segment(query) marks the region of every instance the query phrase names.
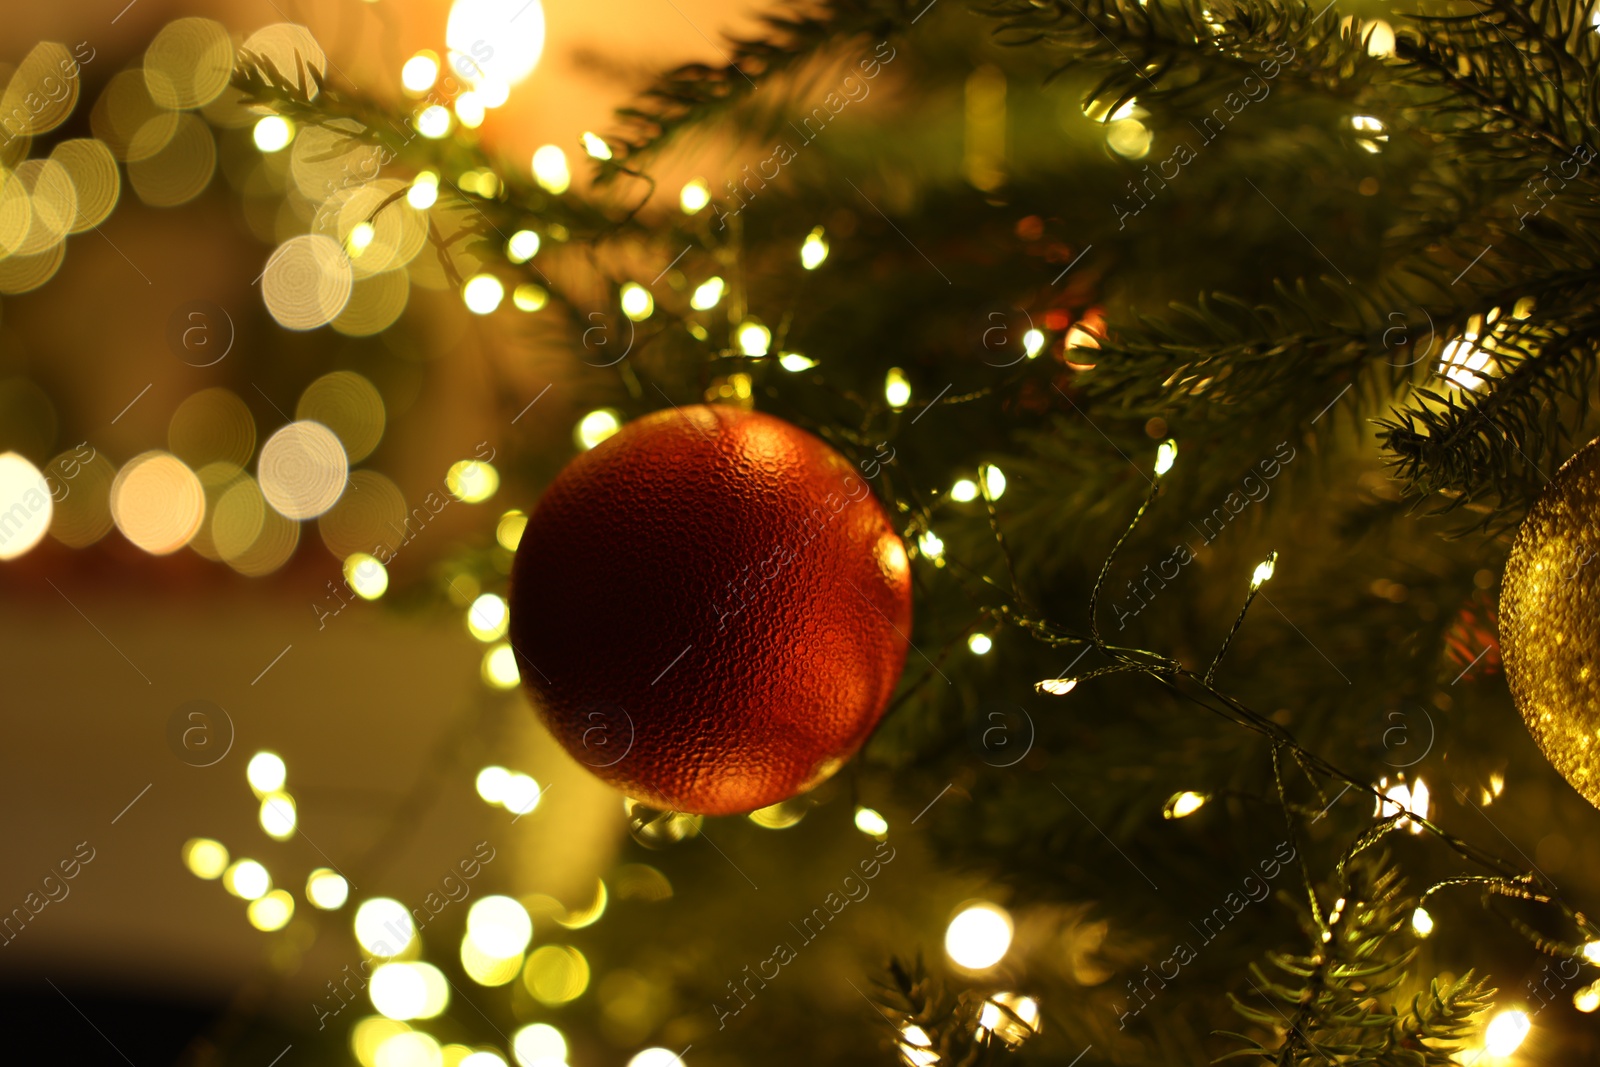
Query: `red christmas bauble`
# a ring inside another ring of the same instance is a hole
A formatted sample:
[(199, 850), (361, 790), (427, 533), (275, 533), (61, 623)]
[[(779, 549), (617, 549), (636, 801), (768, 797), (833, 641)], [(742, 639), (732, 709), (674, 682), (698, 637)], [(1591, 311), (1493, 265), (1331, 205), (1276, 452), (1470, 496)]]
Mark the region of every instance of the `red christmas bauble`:
[(511, 636), (521, 675), (544, 722), (569, 753), (629, 795), (660, 808), (712, 815), (752, 811), (801, 793), (830, 776), (864, 742), (885, 709), (902, 671), (911, 625), (910, 573), (905, 548), (860, 472), (822, 440), (775, 417), (726, 406), (706, 405), (664, 410), (639, 419), (566, 466), (538, 502), (518, 546), (511, 582)]

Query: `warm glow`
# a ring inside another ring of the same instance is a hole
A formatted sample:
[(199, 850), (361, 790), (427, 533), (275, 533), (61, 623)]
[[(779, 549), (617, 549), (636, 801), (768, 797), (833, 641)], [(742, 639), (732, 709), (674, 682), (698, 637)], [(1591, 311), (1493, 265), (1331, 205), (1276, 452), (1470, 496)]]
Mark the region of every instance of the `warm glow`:
[(565, 1062), (567, 1054), (567, 1042), (560, 1031), (548, 1024), (536, 1023), (522, 1028), (515, 1033), (512, 1040), (513, 1056), (520, 1067), (552, 1067)]
[(1573, 1004), (1576, 1010), (1583, 1013), (1593, 1013), (1600, 1005), (1600, 981), (1579, 989), (1573, 996)]
[(1419, 906), (1413, 912), (1411, 920), (1412, 929), (1417, 936), (1423, 938), (1430, 936), (1434, 929), (1434, 921), (1430, 913), (1426, 909)]
[(1007, 1045), (1015, 1046), (1039, 1031), (1039, 1010), (1037, 1002), (1034, 998), (1001, 991), (985, 1002), (980, 1010), (979, 1026), (999, 1036)]
[(441, 1047), (433, 1037), (425, 1033), (405, 1030), (386, 1037), (377, 1047), (373, 1061), (373, 1067), (443, 1067), (444, 1061)]
[(593, 448), (617, 432), (621, 425), (617, 413), (609, 409), (597, 409), (586, 414), (578, 425), (575, 436), (579, 445), (586, 450)]
[(1077, 680), (1073, 678), (1054, 678), (1042, 681), (1036, 684), (1036, 689), (1047, 694), (1061, 696), (1069, 693), (1077, 686)]
[(43, 474), (29, 461), (14, 451), (0, 454), (0, 560), (8, 560), (20, 557), (34, 547), (47, 533), (54, 513), (51, 490)]
[(1155, 475), (1162, 476), (1169, 472), (1174, 465), (1177, 453), (1177, 445), (1174, 439), (1169, 439), (1162, 442), (1159, 447), (1155, 467)]
[(247, 764), (246, 773), (247, 780), (258, 797), (272, 793), (282, 789), (286, 781), (286, 765), (280, 756), (270, 751), (264, 750), (256, 753)]
[(970, 479), (963, 478), (956, 481), (952, 486), (950, 493), (951, 498), (956, 501), (962, 503), (970, 502), (978, 498), (979, 492), (976, 482)]
[(685, 1067), (685, 1063), (678, 1054), (669, 1049), (661, 1047), (653, 1047), (642, 1050), (628, 1061), (627, 1067)]
[(287, 925), (294, 913), (294, 897), (284, 890), (278, 888), (251, 902), (247, 910), (247, 919), (253, 927), (264, 932), (276, 931)]
[(544, 145), (536, 150), (532, 158), (532, 168), (535, 179), (539, 185), (550, 193), (559, 195), (567, 190), (571, 182), (571, 177), (565, 153), (556, 145)]
[(505, 689), (515, 688), (520, 683), (520, 675), (513, 650), (509, 644), (502, 643), (491, 648), (485, 655), (482, 664), (482, 673), (486, 682), (494, 688)]
[(520, 543), (528, 521), (527, 515), (522, 511), (514, 509), (501, 516), (496, 528), (496, 541), (503, 549), (514, 552)]
[(870, 836), (881, 837), (887, 833), (889, 826), (885, 818), (873, 808), (861, 807), (856, 810), (854, 823), (858, 830)]
[(353, 922), (356, 939), (363, 948), (375, 956), (392, 957), (402, 953), (417, 935), (411, 913), (399, 901), (388, 898), (375, 898), (363, 902), (356, 911)]
[(704, 311), (715, 307), (724, 294), (725, 284), (721, 276), (714, 276), (696, 287), (691, 296), (690, 304), (693, 309)]
[(419, 962), (392, 962), (381, 965), (372, 972), (368, 989), (374, 1007), (385, 1016), (399, 1020), (436, 1017), (448, 1006), (450, 989), (445, 976), (431, 964)]
[(308, 877), (306, 889), (307, 899), (316, 907), (325, 910), (336, 910), (348, 902), (349, 884), (343, 876), (328, 868), (316, 868)]
[(469, 310), (476, 314), (483, 315), (490, 314), (498, 308), (504, 298), (504, 287), (498, 278), (491, 274), (480, 273), (467, 280), (462, 289), (462, 298)]
[(980, 473), (983, 479), (983, 486), (991, 500), (997, 500), (1002, 497), (1006, 489), (1007, 483), (1004, 473), (997, 466), (989, 465), (984, 467)]
[(681, 188), (679, 201), (681, 210), (686, 214), (692, 215), (703, 209), (710, 201), (710, 195), (708, 185), (703, 179), (695, 178)]
[(1168, 819), (1178, 819), (1186, 817), (1203, 807), (1209, 798), (1204, 794), (1192, 791), (1183, 791), (1170, 798), (1163, 810), (1164, 817)]
[(508, 87), (521, 83), (534, 71), (544, 50), (546, 34), (545, 13), (539, 0), (453, 0), (446, 28), (446, 42), (451, 52), (450, 63), (463, 79), (475, 85), (492, 84)]
[(1251, 590), (1255, 591), (1273, 577), (1277, 555), (1275, 551), (1269, 558), (1258, 564), (1253, 573), (1251, 583)]
[(502, 791), (501, 804), (509, 811), (520, 816), (532, 811), (537, 805), (542, 795), (541, 790), (536, 780), (526, 774), (513, 773), (508, 778)]
[(261, 493), (272, 508), (287, 519), (304, 520), (319, 517), (339, 501), (349, 481), (348, 456), (338, 436), (327, 426), (315, 420), (301, 420), (289, 424), (274, 432), (259, 452), (257, 471)]
[(1036, 358), (1046, 345), (1046, 335), (1040, 330), (1034, 328), (1026, 331), (1023, 336), (1023, 346), (1026, 357), (1030, 359)]
[(785, 352), (779, 358), (779, 363), (784, 370), (795, 373), (807, 370), (817, 366), (817, 362), (797, 352)]
[(474, 1051), (463, 1058), (455, 1067), (507, 1067), (506, 1061), (495, 1052), (485, 1051)]
[(488, 500), (497, 492), (500, 482), (498, 471), (490, 463), (474, 460), (464, 460), (453, 464), (446, 473), (446, 488), (458, 499), (465, 503), (476, 504)]
[(523, 229), (513, 233), (507, 244), (507, 257), (513, 264), (520, 264), (527, 261), (537, 254), (541, 246), (541, 239), (535, 231)]
[(489, 766), (480, 770), (475, 780), (475, 787), (478, 794), (486, 803), (498, 804), (503, 801), (507, 784), (511, 777), (511, 772), (500, 766)]
[(1520, 1046), (1531, 1030), (1531, 1021), (1526, 1012), (1519, 1010), (1507, 1010), (1496, 1015), (1487, 1026), (1484, 1037), (1485, 1049), (1491, 1056), (1509, 1057)]
[(610, 160), (613, 155), (609, 147), (602, 138), (590, 131), (585, 131), (581, 136), (585, 151), (591, 158), (598, 160)]
[(993, 645), (992, 639), (987, 635), (980, 633), (970, 635), (967, 643), (970, 651), (977, 655), (985, 655), (992, 649)]
[(829, 252), (829, 246), (825, 236), (823, 228), (819, 226), (813, 229), (808, 235), (802, 244), (800, 254), (802, 265), (806, 270), (814, 270), (826, 260)]
[[(1430, 805), (1430, 793), (1426, 782), (1419, 778), (1412, 786), (1402, 781), (1390, 786), (1385, 779), (1379, 782), (1377, 787), (1386, 799), (1379, 801), (1377, 814), (1382, 817), (1388, 817), (1408, 811), (1423, 820), (1428, 817)], [(1424, 829), (1420, 823), (1408, 817), (1400, 821), (1413, 833), (1420, 834)]]
[(255, 900), (265, 895), (271, 889), (271, 880), (266, 868), (256, 861), (249, 859), (242, 859), (229, 866), (223, 874), (223, 886), (233, 895), (246, 900)]
[(419, 133), (427, 139), (441, 139), (448, 135), (452, 123), (451, 112), (441, 105), (433, 105), (426, 108), (416, 116), (415, 125)]
[(523, 961), (520, 954), (502, 958), (488, 954), (469, 936), (463, 936), (460, 947), (460, 959), (463, 971), (476, 983), (486, 987), (503, 986), (514, 980), (521, 971)]
[(740, 326), (737, 332), (737, 341), (742, 354), (749, 357), (762, 357), (768, 353), (771, 335), (769, 330), (759, 322), (747, 321)]
[(912, 392), (910, 382), (901, 368), (895, 367), (890, 369), (886, 376), (885, 383), (885, 397), (890, 407), (895, 410), (900, 410), (909, 402)]
[(649, 290), (639, 284), (631, 282), (623, 286), (620, 293), (620, 305), (624, 314), (632, 321), (642, 321), (650, 317), (654, 309), (654, 300)]
[(992, 903), (980, 902), (965, 907), (950, 923), (945, 935), (945, 948), (948, 955), (958, 966), (972, 971), (984, 970), (997, 964), (1005, 955), (1011, 942), (1013, 928), (1009, 914), (1002, 908)]
[(513, 304), (519, 310), (525, 312), (534, 312), (543, 308), (548, 301), (548, 292), (542, 287), (533, 283), (524, 283), (517, 286), (513, 293)]
[(1585, 959), (1592, 963), (1600, 964), (1600, 941), (1592, 941), (1585, 944), (1582, 953)]
[[(176, 456), (160, 451), (148, 451), (131, 460), (115, 475), (110, 496), (110, 508), (115, 525), (132, 544), (153, 555), (168, 555), (184, 547), (199, 530), (205, 515), (205, 492), (197, 476)], [(32, 529), (40, 514), (35, 512), (23, 529)], [(17, 508), (12, 504), (9, 514), (15, 515)]]
[(268, 115), (258, 120), (253, 130), (253, 139), (257, 148), (264, 153), (275, 153), (288, 145), (293, 136), (293, 127), (287, 119), (277, 115)]
[(924, 558), (937, 561), (943, 557), (944, 543), (931, 528), (920, 534), (917, 540), (919, 550)]
[(219, 878), (228, 865), (229, 857), (227, 849), (219, 842), (212, 839), (195, 838), (187, 841), (183, 847), (182, 854), (184, 865), (197, 877), (207, 880)]
[(438, 192), (438, 177), (430, 171), (425, 171), (416, 177), (407, 192), (406, 198), (409, 205), (418, 210), (425, 210), (436, 204)]
[(295, 834), (297, 823), (297, 812), (294, 800), (288, 793), (278, 791), (270, 793), (262, 798), (259, 811), (259, 821), (263, 831), (275, 840), (281, 841), (289, 839)]
[(912, 1067), (930, 1067), (938, 1062), (939, 1056), (931, 1047), (931, 1039), (924, 1029), (914, 1024), (908, 1024), (901, 1028), (902, 1040), (898, 1047), (904, 1060)]
[(506, 600), (495, 594), (483, 594), (474, 601), (467, 614), (467, 626), (473, 637), (486, 643), (496, 641), (505, 635), (509, 624), (509, 612)]
[(531, 940), (533, 933), (533, 924), (525, 908), (516, 900), (507, 896), (495, 895), (482, 898), (470, 907), (467, 917), (467, 936), (487, 955), (502, 959), (520, 955)]
[(484, 98), (479, 94), (469, 90), (461, 94), (455, 101), (453, 106), (457, 118), (465, 128), (475, 129), (482, 125), (487, 113)]
[(437, 55), (430, 50), (424, 50), (414, 55), (403, 64), (401, 71), (402, 85), (409, 91), (419, 94), (425, 92), (434, 85), (439, 73), (439, 64)]
[(386, 568), (378, 559), (366, 553), (357, 552), (347, 557), (343, 565), (343, 571), (346, 582), (357, 595), (367, 600), (374, 600), (382, 596), (388, 588), (389, 581)]

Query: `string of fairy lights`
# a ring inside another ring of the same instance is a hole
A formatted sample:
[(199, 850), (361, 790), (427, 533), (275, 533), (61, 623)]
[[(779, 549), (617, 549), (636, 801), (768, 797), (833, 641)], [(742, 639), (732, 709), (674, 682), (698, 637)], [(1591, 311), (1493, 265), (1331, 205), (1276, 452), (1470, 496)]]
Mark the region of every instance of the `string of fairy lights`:
[[(506, 306), (529, 315), (545, 309), (553, 295), (531, 277), (510, 283), (459, 251), (442, 260), (421, 254), (437, 230), (446, 242), (464, 229), (464, 200), (501, 196), (505, 180), (488, 167), (384, 177), (376, 147), (333, 125), (305, 125), (224, 99), (240, 48), (285, 72), (327, 65), (321, 48), (303, 27), (280, 23), (238, 40), (220, 22), (186, 17), (163, 28), (138, 62), (110, 78), (90, 114), (93, 137), (59, 142), (46, 160), (27, 159), (31, 139), (61, 126), (76, 106), (80, 80), (70, 76), (71, 97), (30, 118), (27, 134), (0, 149), (0, 294), (36, 290), (60, 270), (68, 239), (108, 219), (127, 184), (151, 207), (175, 207), (196, 198), (219, 173), (241, 193), (251, 231), (274, 247), (260, 281), (264, 306), (283, 328), (373, 337), (397, 323), (415, 288), (456, 292), (467, 312), (487, 317)], [(270, 575), (289, 562), (310, 522), (341, 565), (345, 586), (363, 600), (378, 600), (390, 587), (384, 549), (410, 514), (404, 494), (385, 474), (359, 467), (382, 442), (388, 416), (381, 391), (361, 374), (338, 370), (307, 385), (289, 419), (261, 441), (249, 404), (227, 388), (200, 389), (174, 409), (165, 444), (118, 464), (89, 446), (61, 451), (41, 467), (16, 451), (0, 454), (0, 503), (16, 502), (0, 535), (0, 561), (22, 557), (48, 535), (75, 549), (93, 545), (113, 529), (153, 557), (190, 550), (251, 577)], [(527, 1021), (501, 1046), (443, 1043), (425, 1028), (448, 1009), (453, 985), (425, 955), (422, 935), (399, 900), (373, 896), (354, 907), (350, 930), (373, 967), (366, 993), (373, 1009), (350, 1027), (350, 1052), (363, 1067), (552, 1067), (568, 1062), (567, 1036), (549, 1021)], [(543, 10), (528, 4), (525, 34), (498, 34), (504, 15), (490, 0), (455, 0), (442, 52), (419, 50), (400, 69), (417, 134), (434, 141), (476, 130), (532, 70), (543, 47)], [(593, 976), (585, 954), (561, 939), (535, 945), (536, 932), (577, 930), (602, 920), (613, 891), (600, 879), (592, 902), (574, 910), (541, 895), (480, 897), (466, 909), (456, 955), (462, 973), (484, 989), (520, 985), (537, 1004), (551, 1009), (590, 994)], [(257, 859), (235, 855), (218, 839), (193, 838), (181, 850), (185, 868), (244, 902), (247, 923), (269, 935), (291, 926), (299, 900)], [(481, 678), (493, 690), (513, 690), (519, 683), (505, 597), (458, 573), (447, 584), (471, 637), (484, 645)], [(979, 980), (993, 974), (1013, 948), (1013, 917), (995, 901), (958, 904), (944, 931), (944, 953), (958, 973)], [(1438, 371), (1459, 388), (1478, 388), (1497, 368), (1496, 342), (1532, 311), (1529, 297), (1504, 316), (1498, 308), (1468, 322), (1443, 352)], [(263, 750), (246, 767), (262, 833), (278, 843), (295, 837), (299, 815), (282, 758)], [(1039, 1032), (1040, 1004), (1019, 992), (997, 991), (985, 1002), (976, 1026), (1011, 1047)], [(733, 352), (799, 374), (819, 365), (803, 352), (778, 348), (768, 324), (742, 310), (729, 327)], [(480, 799), (519, 817), (535, 811), (544, 793), (530, 774), (488, 765), (473, 780)], [(45, 42), (28, 54), (5, 90), (6, 113), (54, 71), (94, 62), (94, 55)], [(1146, 113), (1130, 98), (1115, 111), (1086, 109), (1117, 154), (1138, 160), (1152, 147)], [(697, 836), (701, 817), (652, 810), (624, 803), (633, 836), (657, 847)], [(445, 471), (444, 485), (457, 501), (480, 506), (496, 496), (501, 477), (490, 461), (463, 458)], [(1508, 1007), (1491, 1017), (1472, 1056), (1511, 1057), (1533, 1028), (1528, 1012)], [(500, 251), (508, 265), (531, 269), (542, 251), (571, 237), (563, 225), (548, 221), (513, 230)], [(715, 272), (685, 285), (685, 329), (704, 342), (711, 333), (694, 315), (731, 307), (729, 281)], [(1429, 787), (1421, 777), (1378, 782), (1375, 816), (1429, 816)], [(336, 870), (320, 866), (306, 873), (300, 895), (315, 912), (341, 912), (350, 904), (349, 882)], [(956, 478), (943, 496), (958, 506), (992, 502), (1006, 493), (1006, 475), (992, 463)], [(574, 182), (568, 153), (550, 143), (534, 151), (528, 169), (539, 190), (560, 197)], [(654, 867), (629, 863), (612, 875), (616, 893), (650, 901), (671, 897), (671, 883)], [(1025, 357), (1099, 346), (1081, 323), (1059, 331), (1031, 328), (1021, 337)], [(576, 448), (592, 449), (621, 428), (621, 412), (602, 407), (583, 414), (572, 431)], [(631, 279), (615, 286), (616, 309), (631, 322), (644, 323), (660, 310), (652, 289)], [(899, 1027), (899, 1054), (910, 1067), (933, 1067), (940, 1059), (926, 1030), (907, 1021)], [(528, 522), (525, 512), (507, 509), (494, 524), (502, 576)], [(48, 398), (21, 388), (7, 394), (21, 424), (54, 425)], [(803, 799), (749, 814), (751, 823), (774, 831), (794, 826), (809, 810)], [(817, 226), (798, 245), (801, 269), (821, 270), (832, 251), (825, 227)], [(714, 199), (706, 179), (694, 178), (680, 188), (676, 206), (686, 217), (700, 215)], [(895, 366), (883, 377), (883, 401), (894, 412), (913, 403), (911, 377)], [(1382, 151), (1388, 132), (1373, 116), (1352, 116), (1349, 129), (1366, 151)], [(1382, 21), (1352, 24), (1374, 55), (1393, 54), (1393, 31)], [(1206, 793), (1182, 791), (1164, 805), (1165, 818), (1185, 819), (1209, 802)], [(918, 556), (942, 568), (945, 543), (929, 525), (914, 538)], [(634, 1054), (629, 1067), (682, 1067), (677, 1052), (652, 1046)], [(883, 840), (890, 823), (871, 807), (858, 806), (852, 818), (860, 833)], [(751, 377), (730, 373), (711, 399), (751, 400)], [(580, 142), (591, 161), (613, 159), (605, 139), (586, 132)], [(1600, 1009), (1600, 981), (1573, 994), (1578, 1011)], [(972, 655), (990, 653), (996, 634), (976, 631), (966, 639)], [(1418, 906), (1410, 924), (1418, 939), (1434, 932), (1434, 918)], [(1079, 680), (1059, 677), (1039, 683), (1043, 692), (1064, 696)], [(1158, 456), (1156, 475), (1170, 471), (1177, 450), (1168, 442)], [(1482, 796), (1486, 806), (1505, 789), (1498, 774)], [(1273, 575), (1269, 560), (1253, 576), (1252, 592)], [(1600, 940), (1585, 945), (1584, 958), (1600, 966)], [(474, 46), (493, 40), (492, 58)]]

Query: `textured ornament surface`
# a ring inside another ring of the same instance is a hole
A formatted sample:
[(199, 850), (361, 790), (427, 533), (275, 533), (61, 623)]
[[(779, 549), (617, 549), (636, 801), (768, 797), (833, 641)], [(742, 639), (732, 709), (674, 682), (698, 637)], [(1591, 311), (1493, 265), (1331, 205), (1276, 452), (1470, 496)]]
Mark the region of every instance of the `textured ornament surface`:
[(511, 635), (521, 674), (542, 719), (570, 754), (629, 795), (662, 808), (705, 814), (745, 813), (809, 789), (833, 773), (866, 739), (892, 696), (904, 663), (911, 625), (910, 573), (904, 546), (863, 478), (844, 457), (812, 435), (774, 417), (724, 406), (704, 405), (664, 410), (637, 420), (568, 465), (539, 500), (517, 550), (511, 582)]
[(1600, 806), (1600, 644), (1600, 444), (1592, 441), (1563, 466), (1520, 527), (1505, 570), (1501, 598), (1501, 643), (1506, 674), (1514, 701), (1547, 760), (1591, 803)]

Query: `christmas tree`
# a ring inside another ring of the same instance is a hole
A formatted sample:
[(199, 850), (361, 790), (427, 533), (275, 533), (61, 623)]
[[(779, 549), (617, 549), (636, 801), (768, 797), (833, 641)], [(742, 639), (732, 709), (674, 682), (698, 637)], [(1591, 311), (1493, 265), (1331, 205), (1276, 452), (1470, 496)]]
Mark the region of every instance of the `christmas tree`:
[[(1518, 527), (1594, 430), (1595, 154), (1600, 44), (1592, 7), (1563, 0), (1304, 4), (1265, 0), (836, 0), (775, 8), (755, 31), (717, 44), (726, 61), (659, 72), (609, 127), (522, 159), (499, 158), (475, 131), (505, 96), (492, 47), (417, 54), (388, 86), (356, 88), (307, 32), (280, 25), (242, 39), (206, 19), (172, 23), (134, 68), (107, 81), (87, 139), (22, 111), (5, 162), (33, 220), (0, 231), (7, 292), (31, 289), (74, 225), (39, 238), (59, 169), (82, 214), (121, 165), (144, 202), (180, 213), (197, 147), (221, 160), (220, 193), (263, 244), (260, 298), (277, 336), (252, 354), (286, 391), (338, 377), (334, 337), (382, 354), (416, 347), (405, 324), (445, 312), (407, 293), (442, 292), (521, 340), (498, 372), (495, 446), (451, 466), (439, 504), (489, 500), (444, 562), (388, 598), (424, 615), (462, 612), (485, 648), (482, 715), (438, 762), (512, 821), (538, 818), (539, 786), (494, 759), (502, 720), (528, 716), (528, 659), (505, 643), (509, 563), (544, 488), (567, 463), (650, 413), (709, 403), (772, 415), (818, 436), (861, 474), (904, 544), (914, 605), (903, 676), (861, 752), (814, 790), (732, 817), (615, 801), (632, 835), (586, 900), (532, 893), (478, 852), (497, 894), (426, 925), (368, 876), (346, 911), (329, 869), (324, 916), (256, 892), (250, 920), (283, 940), (271, 985), (316, 996), (311, 1013), (246, 996), (189, 1052), (197, 1062), (241, 1062), (290, 1038), (308, 1062), (367, 1064), (978, 1063), (1567, 1064), (1594, 1058), (1600, 931), (1583, 914), (1600, 872), (1579, 846), (1597, 819), (1582, 790), (1588, 732), (1541, 753), (1503, 680), (1501, 578)], [(262, 445), (258, 480), (236, 473), (254, 453), (176, 458), (204, 507), (176, 540), (246, 573), (272, 571), (297, 548), (270, 530), (315, 518), (344, 570), (316, 622), (383, 592), (426, 522), (369, 473), (361, 513), (342, 487), (361, 451), (364, 377), (308, 388), (290, 426)], [(543, 384), (528, 351), (558, 353), (562, 386), (585, 398), (572, 441), (518, 430)], [(218, 843), (197, 837), (185, 862), (250, 899), (250, 878)], [(1555, 529), (1578, 613), (1594, 578), (1583, 532)], [(303, 965), (305, 922), (359, 963), (327, 982)], [(1511, 665), (1529, 671), (1567, 635), (1543, 630), (1525, 607)], [(1577, 669), (1547, 677), (1556, 714), (1582, 719)], [(38, 454), (46, 487), (113, 464)], [(246, 537), (223, 521), (234, 491), (269, 503)], [(10, 99), (64, 58), (47, 49), (14, 73)], [(250, 779), (266, 806), (286, 787), (269, 759)], [(69, 545), (85, 515), (62, 505), (48, 524)], [(389, 519), (388, 553), (366, 549), (371, 516)], [(712, 561), (742, 551), (733, 533), (703, 543)]]

